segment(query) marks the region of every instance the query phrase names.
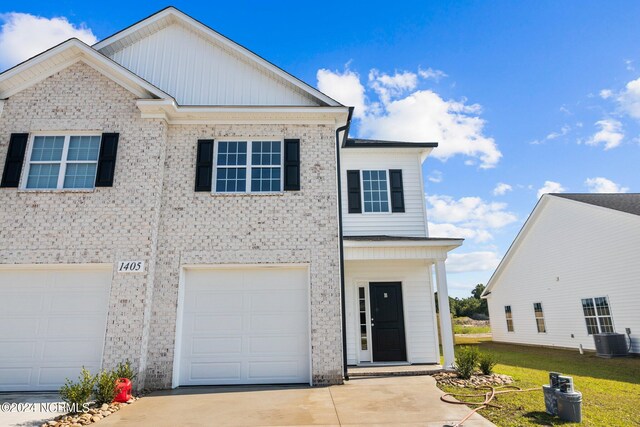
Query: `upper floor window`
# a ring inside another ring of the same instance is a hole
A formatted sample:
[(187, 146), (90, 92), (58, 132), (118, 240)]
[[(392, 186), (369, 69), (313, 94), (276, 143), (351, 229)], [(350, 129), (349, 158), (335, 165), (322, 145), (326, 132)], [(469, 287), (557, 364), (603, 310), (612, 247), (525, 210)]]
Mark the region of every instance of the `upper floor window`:
[(215, 191), (219, 193), (277, 192), (282, 191), (282, 146), (281, 141), (219, 141), (217, 145), (215, 183)]
[(24, 187), (28, 189), (91, 189), (95, 187), (95, 182), (101, 135), (54, 135), (50, 136), (34, 135), (30, 149), (27, 176)]
[(369, 213), (382, 213), (389, 212), (389, 190), (387, 174), (387, 170), (362, 170), (362, 181), (364, 208), (364, 212)]
[(511, 307), (512, 306), (508, 305), (504, 307), (505, 311), (506, 323), (508, 332), (514, 332), (514, 329), (513, 320)]
[(582, 305), (588, 334), (590, 335), (600, 333), (613, 333), (614, 331), (610, 309), (607, 297), (598, 297), (592, 298), (582, 299)]
[(534, 303), (533, 305), (534, 309), (534, 312), (537, 328), (538, 333), (545, 333), (546, 331), (546, 326), (545, 324), (543, 308), (541, 303)]

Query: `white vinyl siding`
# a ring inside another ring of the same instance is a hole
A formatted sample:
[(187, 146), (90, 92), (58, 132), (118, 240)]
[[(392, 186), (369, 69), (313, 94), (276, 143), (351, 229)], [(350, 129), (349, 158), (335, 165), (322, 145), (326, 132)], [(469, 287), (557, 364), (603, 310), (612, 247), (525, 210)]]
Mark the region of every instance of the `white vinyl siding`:
[[(593, 337), (587, 333), (582, 303), (583, 298), (607, 296), (616, 333), (625, 333), (625, 328), (631, 328), (634, 352), (640, 352), (640, 316), (636, 313), (640, 298), (640, 265), (637, 254), (640, 247), (640, 216), (625, 213), (551, 196), (543, 196), (549, 200), (541, 202), (542, 207), (524, 238), (513, 249), (511, 258), (493, 284), (488, 300), (494, 341), (577, 348), (594, 349)], [(546, 333), (538, 333), (531, 307), (534, 302), (540, 302), (544, 309)], [(503, 315), (505, 305), (512, 305), (516, 332), (507, 333)]]
[(277, 76), (259, 68), (234, 53), (215, 44), (194, 32), (179, 24), (172, 24), (116, 51), (107, 52), (107, 56), (164, 91), (173, 95), (179, 105), (243, 105), (318, 106), (317, 102), (309, 95)]
[[(341, 149), (343, 224), (345, 235), (382, 235), (427, 237), (423, 192), (421, 181), (422, 177), (420, 155), (414, 152), (410, 153), (399, 150), (376, 149), (354, 148)], [(380, 170), (387, 171), (391, 169), (402, 169), (405, 212), (401, 213), (391, 213), (389, 209), (387, 214), (376, 214), (366, 213), (363, 199), (363, 214), (348, 214), (347, 170), (359, 170), (362, 179), (363, 171)]]
[[(372, 260), (374, 261), (346, 261), (345, 266), (345, 287), (347, 350), (348, 364), (353, 365), (358, 363), (361, 351), (360, 305), (358, 287), (364, 286), (368, 287), (369, 282), (401, 282), (402, 286), (404, 318), (408, 363), (439, 363), (439, 355), (437, 335), (433, 306), (433, 286), (424, 261)], [(371, 349), (371, 343), (367, 346)]]

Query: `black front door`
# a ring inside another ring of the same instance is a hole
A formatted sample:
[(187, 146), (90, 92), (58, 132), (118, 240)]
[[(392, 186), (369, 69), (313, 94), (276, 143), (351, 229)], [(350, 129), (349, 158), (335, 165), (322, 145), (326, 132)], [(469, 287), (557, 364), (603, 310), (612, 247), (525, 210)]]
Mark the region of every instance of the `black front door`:
[(406, 361), (406, 351), (401, 284), (396, 282), (387, 282), (383, 283), (370, 283), (371, 319), (373, 362), (392, 361)]

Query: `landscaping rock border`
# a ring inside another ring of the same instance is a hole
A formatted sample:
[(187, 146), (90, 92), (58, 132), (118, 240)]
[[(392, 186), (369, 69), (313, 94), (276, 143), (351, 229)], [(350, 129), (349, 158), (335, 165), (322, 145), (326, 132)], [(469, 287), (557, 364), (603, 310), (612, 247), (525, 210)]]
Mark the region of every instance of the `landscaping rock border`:
[(471, 378), (467, 380), (459, 378), (455, 372), (440, 372), (432, 375), (436, 380), (439, 385), (448, 385), (462, 388), (467, 387), (494, 386), (494, 387), (499, 386), (508, 385), (514, 382), (513, 378), (507, 375), (495, 374), (488, 375), (478, 374), (474, 374)]
[(92, 405), (86, 413), (81, 413), (60, 415), (52, 420), (42, 424), (41, 427), (79, 427), (86, 426), (99, 421), (104, 418), (118, 411), (123, 407), (134, 402), (141, 397), (132, 397), (127, 403), (119, 403), (115, 402), (110, 404)]

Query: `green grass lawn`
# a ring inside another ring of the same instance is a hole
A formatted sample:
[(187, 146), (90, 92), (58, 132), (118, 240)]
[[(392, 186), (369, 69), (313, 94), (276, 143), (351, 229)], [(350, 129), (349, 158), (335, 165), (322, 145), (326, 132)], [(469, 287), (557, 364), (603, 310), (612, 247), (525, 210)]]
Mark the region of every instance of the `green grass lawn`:
[[(499, 359), (495, 372), (512, 376), (515, 381), (514, 385), (524, 388), (539, 387), (540, 391), (524, 393), (509, 394), (497, 397), (494, 402), (500, 405), (500, 409), (490, 408), (481, 410), (479, 413), (499, 426), (552, 426), (556, 425), (607, 426), (640, 426), (640, 358), (601, 359), (590, 353), (581, 356), (577, 351), (572, 351), (494, 343), (489, 341), (457, 337), (456, 344), (478, 345), (481, 351), (489, 351), (495, 353)], [(563, 422), (557, 418), (546, 414), (541, 385), (548, 384), (548, 371), (557, 371), (573, 377), (575, 389), (583, 394), (583, 424), (578, 424)], [(465, 390), (446, 386), (445, 391), (451, 392)]]
[(454, 324), (453, 326), (454, 334), (482, 334), (491, 332), (490, 326), (482, 326), (462, 325)]

